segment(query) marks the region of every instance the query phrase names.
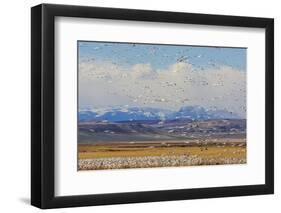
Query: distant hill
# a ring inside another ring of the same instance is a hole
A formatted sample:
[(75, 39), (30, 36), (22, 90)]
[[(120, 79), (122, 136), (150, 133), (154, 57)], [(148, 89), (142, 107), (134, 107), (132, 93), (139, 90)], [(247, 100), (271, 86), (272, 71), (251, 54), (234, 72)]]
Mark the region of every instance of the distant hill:
[(156, 108), (142, 107), (144, 108), (138, 107), (125, 107), (103, 108), (87, 109), (79, 111), (79, 121), (108, 121), (112, 122), (133, 121), (144, 121), (167, 120), (179, 120), (183, 119), (198, 120), (221, 119), (238, 119), (240, 118), (237, 114), (223, 110), (208, 110), (202, 107), (198, 106), (187, 106), (183, 107), (178, 111), (165, 110)]
[(203, 138), (219, 138), (223, 137), (232, 138), (244, 138), (246, 133), (246, 119), (227, 119), (199, 120), (193, 121), (189, 119), (183, 120), (149, 121), (120, 121), (116, 122), (100, 121), (83, 121), (78, 124), (79, 132), (79, 143), (88, 143), (112, 141), (150, 141), (173, 140), (196, 138), (202, 139)]

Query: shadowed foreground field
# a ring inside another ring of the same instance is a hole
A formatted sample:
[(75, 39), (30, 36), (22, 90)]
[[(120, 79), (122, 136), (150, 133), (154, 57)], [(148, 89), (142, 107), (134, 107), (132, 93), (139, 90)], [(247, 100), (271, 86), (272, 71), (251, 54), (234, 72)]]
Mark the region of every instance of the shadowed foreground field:
[(137, 168), (167, 167), (174, 166), (186, 166), (209, 165), (236, 164), (242, 164), (246, 163), (246, 142), (242, 139), (234, 139), (236, 140), (226, 143), (221, 141), (217, 142), (208, 141), (203, 142), (183, 141), (155, 142), (127, 142), (100, 144), (78, 144), (78, 170), (91, 170), (114, 169)]

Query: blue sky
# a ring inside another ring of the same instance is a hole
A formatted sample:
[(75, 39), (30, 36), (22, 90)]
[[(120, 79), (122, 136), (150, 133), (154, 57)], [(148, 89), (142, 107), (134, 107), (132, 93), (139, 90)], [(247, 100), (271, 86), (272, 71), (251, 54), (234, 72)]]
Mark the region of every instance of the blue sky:
[(121, 106), (130, 106), (159, 108), (173, 110), (178, 110), (184, 106), (201, 106), (209, 110), (216, 109), (237, 113), (241, 118), (246, 116), (246, 59), (247, 48), (204, 47), (200, 46), (165, 45), (99, 42), (84, 42), (78, 42), (79, 72), (79, 108), (87, 107), (102, 108)]
[(180, 60), (186, 60), (197, 69), (204, 69), (210, 67), (225, 65), (238, 69), (242, 71), (246, 71), (246, 48), (236, 48), (214, 47), (208, 47), (180, 45), (164, 45), (148, 44), (126, 43), (98, 42), (92, 42), (78, 41), (79, 49), (79, 53), (80, 59), (89, 59), (93, 58), (96, 60), (108, 60), (122, 66), (138, 64), (150, 64), (154, 70), (164, 69)]

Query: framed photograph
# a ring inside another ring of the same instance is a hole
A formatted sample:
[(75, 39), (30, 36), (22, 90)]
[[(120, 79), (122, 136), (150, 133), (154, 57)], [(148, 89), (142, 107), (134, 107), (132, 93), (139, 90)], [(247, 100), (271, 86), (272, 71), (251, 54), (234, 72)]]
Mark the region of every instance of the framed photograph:
[(273, 194), (274, 187), (274, 20), (269, 18), (246, 17), (108, 8), (43, 4), (31, 8), (31, 59), (32, 119), (31, 162), (31, 204), (40, 208), (51, 208), (98, 205), (177, 200), (267, 194)]

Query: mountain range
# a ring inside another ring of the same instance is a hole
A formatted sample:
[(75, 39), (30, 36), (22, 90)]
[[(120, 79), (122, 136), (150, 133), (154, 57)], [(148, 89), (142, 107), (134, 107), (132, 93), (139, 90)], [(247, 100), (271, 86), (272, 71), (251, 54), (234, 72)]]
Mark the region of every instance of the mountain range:
[(121, 107), (103, 108), (99, 108), (87, 109), (79, 110), (79, 122), (90, 121), (108, 121), (113, 122), (136, 121), (151, 121), (160, 120), (199, 120), (222, 119), (240, 119), (240, 117), (235, 113), (224, 110), (208, 110), (203, 107), (199, 106), (186, 106), (181, 108), (177, 111), (173, 111), (164, 109), (145, 107)]

